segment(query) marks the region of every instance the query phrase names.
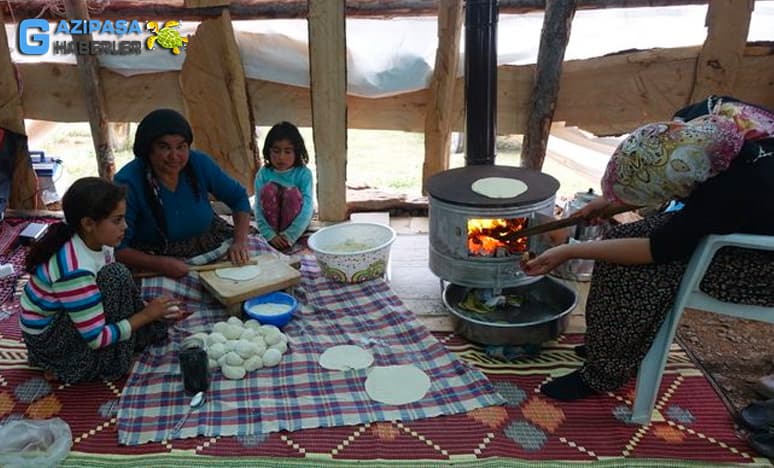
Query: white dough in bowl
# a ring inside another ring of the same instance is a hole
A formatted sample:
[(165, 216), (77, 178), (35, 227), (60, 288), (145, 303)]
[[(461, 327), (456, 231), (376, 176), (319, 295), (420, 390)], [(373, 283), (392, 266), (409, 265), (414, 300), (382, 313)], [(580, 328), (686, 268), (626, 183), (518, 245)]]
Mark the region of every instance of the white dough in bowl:
[(220, 268), (215, 270), (215, 273), (219, 278), (237, 281), (244, 281), (252, 279), (258, 276), (261, 272), (260, 266), (255, 265), (246, 265), (238, 267)]
[(411, 403), (422, 399), (429, 389), (431, 384), (430, 380), (426, 373), (414, 365), (397, 365), (393, 366), (375, 367), (369, 373), (365, 383), (366, 392), (372, 400), (391, 405), (399, 405)]
[(326, 349), (320, 357), (319, 362), (322, 367), (331, 370), (338, 370), (363, 369), (369, 367), (373, 362), (373, 357), (370, 352), (358, 346), (350, 345), (341, 345)]
[(475, 181), (471, 186), (471, 191), (490, 198), (514, 198), (526, 192), (528, 187), (524, 182), (518, 179), (498, 177), (487, 177)]

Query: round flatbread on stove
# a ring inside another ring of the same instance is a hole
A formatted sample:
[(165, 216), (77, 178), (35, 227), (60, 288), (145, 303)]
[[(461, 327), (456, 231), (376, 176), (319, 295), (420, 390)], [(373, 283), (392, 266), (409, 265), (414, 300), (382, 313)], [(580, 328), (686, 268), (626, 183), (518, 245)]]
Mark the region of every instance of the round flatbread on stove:
[(373, 355), (365, 349), (354, 345), (339, 345), (326, 349), (319, 358), (319, 364), (324, 368), (331, 370), (340, 370), (345, 371), (353, 369), (364, 369), (370, 366), (374, 360)]
[(261, 272), (260, 266), (254, 265), (246, 265), (244, 266), (236, 267), (220, 268), (215, 270), (215, 274), (220, 278), (229, 280), (240, 281), (246, 281), (257, 277)]
[(394, 366), (374, 367), (369, 373), (365, 383), (366, 392), (372, 400), (391, 405), (403, 405), (421, 400), (430, 388), (431, 382), (427, 374), (414, 365), (396, 365)]
[(514, 198), (524, 193), (528, 190), (528, 186), (522, 181), (518, 179), (498, 177), (488, 177), (479, 179), (472, 183), (471, 190), (474, 192), (489, 198)]

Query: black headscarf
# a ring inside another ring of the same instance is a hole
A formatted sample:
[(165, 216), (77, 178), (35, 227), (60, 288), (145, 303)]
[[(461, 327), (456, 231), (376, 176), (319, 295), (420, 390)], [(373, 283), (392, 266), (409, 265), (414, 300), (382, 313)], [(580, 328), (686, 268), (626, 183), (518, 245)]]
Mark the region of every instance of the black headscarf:
[[(143, 162), (144, 172), (144, 189), (150, 203), (152, 211), (164, 243), (166, 243), (168, 233), (166, 220), (163, 214), (162, 202), (158, 192), (158, 181), (149, 160), (152, 144), (156, 139), (165, 135), (181, 135), (190, 146), (193, 140), (193, 134), (191, 126), (184, 116), (172, 109), (157, 109), (145, 116), (139, 124), (135, 134), (133, 149), (135, 157)], [(199, 185), (191, 165), (187, 164), (182, 171), (188, 178), (192, 186), (194, 193), (199, 194)]]

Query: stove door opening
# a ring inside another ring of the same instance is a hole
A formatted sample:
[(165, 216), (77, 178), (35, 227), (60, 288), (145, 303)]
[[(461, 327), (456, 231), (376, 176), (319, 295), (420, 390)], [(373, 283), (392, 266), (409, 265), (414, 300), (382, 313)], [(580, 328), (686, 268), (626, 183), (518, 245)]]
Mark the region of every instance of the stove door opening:
[(500, 258), (504, 257), (517, 256), (528, 250), (528, 238), (518, 236), (518, 232), (526, 228), (530, 217), (518, 217), (505, 219), (476, 219), (472, 218), (467, 220), (467, 248), (469, 257)]

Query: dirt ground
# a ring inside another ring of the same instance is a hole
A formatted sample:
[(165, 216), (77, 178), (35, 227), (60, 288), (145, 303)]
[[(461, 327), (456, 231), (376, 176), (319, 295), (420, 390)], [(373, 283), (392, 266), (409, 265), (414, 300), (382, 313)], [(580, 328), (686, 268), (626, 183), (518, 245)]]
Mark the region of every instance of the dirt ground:
[(762, 322), (750, 321), (699, 311), (688, 310), (683, 316), (679, 326), (678, 335), (682, 342), (715, 382), (737, 412), (756, 399), (762, 399), (753, 390), (754, 385), (760, 377), (774, 373), (774, 326)]

